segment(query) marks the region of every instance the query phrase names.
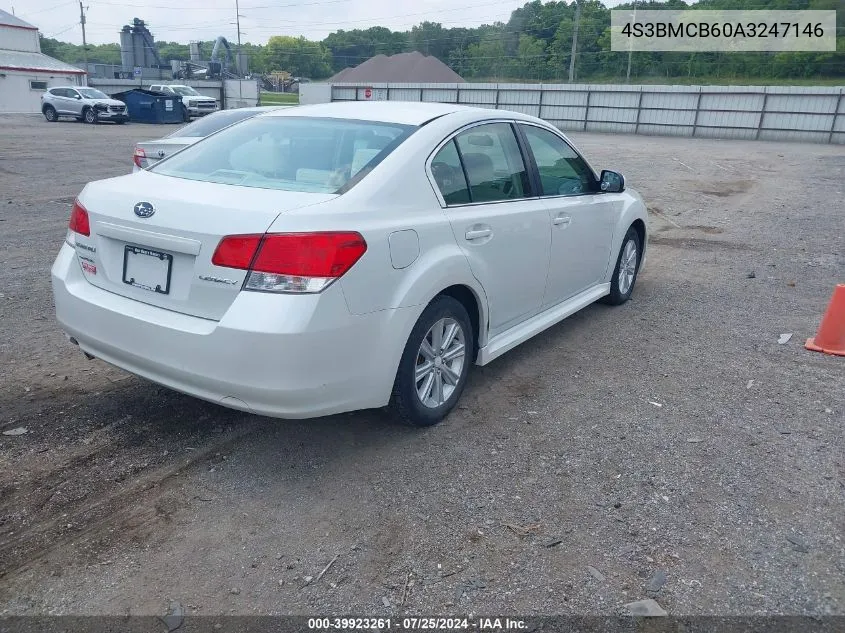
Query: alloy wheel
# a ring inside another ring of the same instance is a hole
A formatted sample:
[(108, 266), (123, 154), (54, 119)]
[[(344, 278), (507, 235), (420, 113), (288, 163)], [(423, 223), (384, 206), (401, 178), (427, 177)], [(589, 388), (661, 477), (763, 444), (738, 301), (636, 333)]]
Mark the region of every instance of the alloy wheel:
[(466, 360), (466, 338), (464, 330), (459, 322), (449, 317), (444, 317), (433, 324), (423, 339), (417, 354), (415, 369), (415, 384), (417, 396), (422, 404), (430, 408), (436, 408), (448, 401), (458, 386), (462, 378), (464, 364)]
[(633, 284), (637, 269), (638, 255), (636, 242), (632, 239), (627, 241), (623, 249), (620, 263), (617, 283), (618, 283), (619, 292), (623, 295), (627, 294), (630, 290)]

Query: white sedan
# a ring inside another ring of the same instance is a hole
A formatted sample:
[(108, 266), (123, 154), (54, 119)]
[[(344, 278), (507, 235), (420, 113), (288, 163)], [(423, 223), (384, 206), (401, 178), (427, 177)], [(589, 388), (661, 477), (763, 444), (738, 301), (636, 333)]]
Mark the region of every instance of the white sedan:
[(224, 128), (262, 113), (296, 106), (259, 106), (217, 111), (180, 128), (174, 132), (160, 139), (136, 143), (133, 155), (133, 172), (150, 167), (160, 160)]
[(261, 114), (209, 137), (141, 172), (87, 184), (73, 207), (66, 240), (51, 270), (58, 323), (85, 353), (173, 389), (232, 408), (283, 418), (304, 418), (392, 404), (399, 418), (414, 425), (430, 425), (442, 420), (460, 399), (472, 364), (483, 365), (596, 300), (619, 305), (630, 298), (647, 245), (647, 214), (642, 200), (615, 171), (595, 172), (562, 133), (543, 121), (520, 113), (443, 104), (337, 102)]

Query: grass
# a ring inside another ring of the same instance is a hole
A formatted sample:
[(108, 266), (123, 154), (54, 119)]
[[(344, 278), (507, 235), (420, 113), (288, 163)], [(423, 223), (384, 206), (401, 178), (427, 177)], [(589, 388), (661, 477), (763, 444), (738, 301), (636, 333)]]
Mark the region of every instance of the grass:
[(262, 105), (284, 105), (293, 104), (295, 105), (299, 103), (299, 95), (296, 93), (285, 93), (265, 92), (261, 92), (260, 97), (260, 101)]

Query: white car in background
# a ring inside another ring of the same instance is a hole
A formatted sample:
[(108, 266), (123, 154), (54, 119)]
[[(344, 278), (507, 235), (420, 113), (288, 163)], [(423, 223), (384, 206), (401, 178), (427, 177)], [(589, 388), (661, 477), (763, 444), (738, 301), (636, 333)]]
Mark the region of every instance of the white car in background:
[(294, 107), (296, 106), (265, 106), (261, 107), (252, 107), (218, 111), (182, 127), (171, 134), (160, 139), (136, 143), (133, 155), (134, 171), (147, 168), (164, 158), (224, 128), (262, 113), (282, 108)]
[(185, 120), (187, 121), (190, 117), (203, 116), (219, 110), (219, 103), (215, 98), (203, 95), (190, 86), (175, 84), (158, 84), (150, 86), (149, 90), (171, 95), (176, 95), (181, 97), (183, 105), (185, 109)]
[(51, 270), (58, 322), (85, 353), (170, 388), (233, 408), (277, 417), (303, 418), (392, 404), (400, 419), (419, 426), (438, 423), (458, 402), (473, 363), (483, 365), (598, 299), (620, 305), (630, 298), (648, 244), (646, 205), (617, 172), (596, 174), (562, 133), (544, 121), (520, 113), (431, 103), (350, 102), (298, 107), (261, 115), (222, 130), (141, 172), (88, 184), (73, 205), (67, 237)]

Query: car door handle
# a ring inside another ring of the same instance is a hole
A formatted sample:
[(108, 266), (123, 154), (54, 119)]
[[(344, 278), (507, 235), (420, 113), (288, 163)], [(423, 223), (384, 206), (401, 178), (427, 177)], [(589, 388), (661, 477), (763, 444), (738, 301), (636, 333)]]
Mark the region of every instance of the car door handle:
[(558, 216), (554, 218), (553, 223), (555, 225), (561, 225), (565, 227), (571, 223), (571, 216)]
[(492, 234), (492, 228), (484, 228), (482, 229), (478, 229), (470, 230), (466, 231), (465, 236), (466, 240), (474, 240), (483, 238), (488, 237)]

